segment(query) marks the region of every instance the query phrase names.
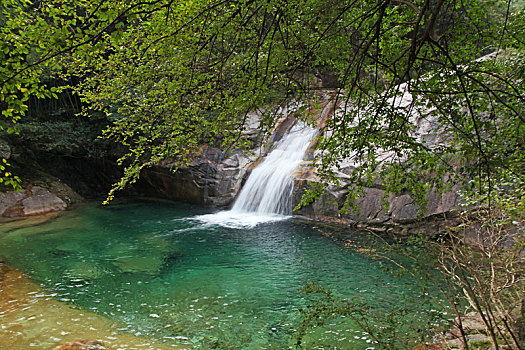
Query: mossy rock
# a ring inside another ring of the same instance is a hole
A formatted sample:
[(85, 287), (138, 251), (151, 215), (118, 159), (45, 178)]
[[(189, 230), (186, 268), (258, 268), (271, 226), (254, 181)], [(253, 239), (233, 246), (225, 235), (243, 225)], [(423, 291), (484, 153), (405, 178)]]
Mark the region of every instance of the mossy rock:
[(57, 246), (56, 245), (56, 250), (58, 250), (66, 252), (82, 252), (85, 248), (79, 242), (73, 241), (68, 241), (70, 242), (66, 242)]

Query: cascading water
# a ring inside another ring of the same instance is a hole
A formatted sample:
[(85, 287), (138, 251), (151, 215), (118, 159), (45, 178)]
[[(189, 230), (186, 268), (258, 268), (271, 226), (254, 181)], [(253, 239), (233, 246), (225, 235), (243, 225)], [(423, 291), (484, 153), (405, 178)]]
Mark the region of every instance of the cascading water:
[(292, 174), (304, 158), (307, 148), (317, 131), (299, 121), (275, 146), (273, 150), (268, 154), (262, 163), (253, 170), (239, 194), (231, 210), (197, 217), (201, 221), (231, 227), (238, 227), (253, 226), (259, 223), (283, 219), (292, 214), (292, 203), (293, 181)]
[(309, 144), (316, 132), (315, 129), (309, 127), (302, 123), (299, 123), (291, 129), (268, 155), (260, 165), (253, 170), (241, 191), (232, 209), (233, 212), (253, 212), (259, 214), (272, 214), (291, 215), (292, 211), (292, 204), (291, 200), (293, 188), (293, 180), (291, 176), (302, 160)]

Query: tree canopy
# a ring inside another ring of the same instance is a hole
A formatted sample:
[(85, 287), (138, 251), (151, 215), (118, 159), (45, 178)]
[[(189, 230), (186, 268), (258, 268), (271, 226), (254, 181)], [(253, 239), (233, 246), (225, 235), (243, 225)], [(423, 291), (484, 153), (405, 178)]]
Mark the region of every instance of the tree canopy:
[[(388, 190), (395, 192), (402, 188), (421, 193), (445, 173), (454, 173), (469, 179), (477, 179), (480, 187), (488, 179), (512, 178), (514, 182), (523, 178), (524, 160), (525, 55), (525, 17), (518, 4), (477, 0), (368, 0), (364, 1), (306, 0), (200, 0), (62, 1), (2, 0), (0, 8), (1, 35), (0, 100), (3, 118), (0, 126), (7, 132), (16, 132), (16, 122), (27, 112), (27, 101), (31, 98), (53, 98), (62, 89), (72, 89), (81, 96), (86, 115), (101, 111), (112, 121), (103, 136), (125, 145), (127, 152), (119, 161), (125, 168), (124, 176), (110, 194), (137, 179), (141, 170), (170, 157), (179, 166), (186, 164), (197, 147), (204, 143), (241, 147), (241, 134), (248, 112), (258, 109), (265, 111), (261, 129), (270, 130), (277, 118), (271, 107), (294, 100), (315, 100), (316, 77), (323, 74), (334, 75), (338, 83), (333, 92), (339, 109), (326, 126), (318, 146), (325, 150), (317, 161), (319, 171), (326, 181), (335, 181), (332, 171), (343, 159), (353, 158), (359, 165), (352, 175), (356, 183), (370, 181), (372, 173), (380, 173)], [(413, 114), (417, 111), (432, 111), (440, 123), (440, 132), (451, 136), (438, 147), (431, 147), (413, 134), (417, 124)], [(59, 88), (46, 85), (43, 80), (47, 75), (67, 80), (73, 77), (81, 83)], [(398, 101), (408, 91), (411, 95), (411, 102), (400, 109)], [(380, 160), (377, 153), (390, 151), (392, 156)], [(13, 180), (9, 172), (3, 175), (4, 181)], [(490, 53), (491, 59), (479, 59)]]

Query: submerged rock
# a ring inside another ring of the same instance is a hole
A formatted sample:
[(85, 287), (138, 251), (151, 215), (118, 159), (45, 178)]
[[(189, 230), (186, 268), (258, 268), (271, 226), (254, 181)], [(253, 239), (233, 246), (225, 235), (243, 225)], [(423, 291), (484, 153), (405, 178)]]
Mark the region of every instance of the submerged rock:
[(86, 262), (77, 262), (69, 268), (66, 274), (71, 278), (76, 278), (86, 280), (96, 279), (101, 277), (105, 273), (103, 268), (97, 265)]
[(111, 258), (116, 257), (127, 256), (131, 256), (136, 255), (135, 250), (136, 252), (136, 245), (130, 242), (120, 242), (110, 245), (104, 252), (104, 254)]
[(66, 253), (79, 252), (83, 250), (84, 248), (79, 242), (75, 241), (67, 241), (63, 243), (57, 246), (56, 245), (56, 250), (66, 252)]
[[(144, 350), (186, 349), (189, 347), (171, 343), (158, 342), (148, 338), (122, 332), (123, 324), (85, 310), (74, 308), (47, 295), (38, 285), (27, 278), (20, 272), (4, 264), (3, 270), (0, 274), (0, 335), (0, 349), (89, 349), (99, 350), (103, 349)], [(93, 339), (82, 341), (78, 339)]]
[(103, 350), (108, 349), (103, 345), (105, 344), (97, 340), (88, 340), (84, 339), (82, 340), (76, 340), (60, 346), (55, 348), (55, 350)]
[(161, 268), (164, 262), (163, 257), (156, 255), (146, 255), (142, 256), (127, 256), (116, 258), (112, 263), (123, 272), (134, 273), (140, 273), (157, 274)]
[(104, 253), (111, 261), (112, 264), (121, 271), (127, 273), (138, 273), (157, 274), (163, 266), (166, 252), (169, 251), (169, 243), (161, 238), (152, 239), (152, 242), (149, 242), (142, 236), (140, 244), (136, 242), (119, 242), (109, 247)]

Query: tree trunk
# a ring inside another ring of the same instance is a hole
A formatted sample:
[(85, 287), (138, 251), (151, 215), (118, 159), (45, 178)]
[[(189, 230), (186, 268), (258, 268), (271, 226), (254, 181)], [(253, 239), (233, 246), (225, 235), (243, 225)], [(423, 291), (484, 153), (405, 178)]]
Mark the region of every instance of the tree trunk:
[(524, 290), (522, 295), (521, 302), (521, 314), (519, 319), (518, 320), (518, 335), (522, 346), (524, 346), (525, 344), (525, 290)]

